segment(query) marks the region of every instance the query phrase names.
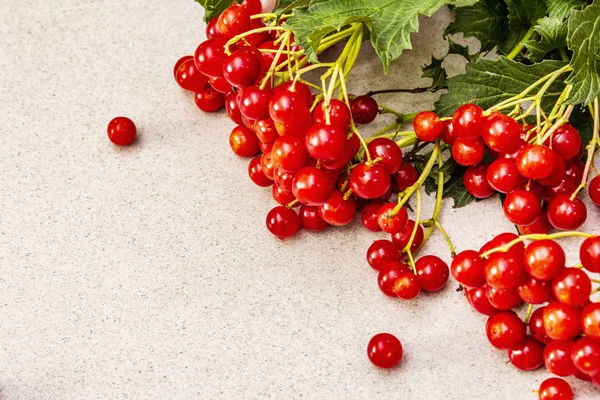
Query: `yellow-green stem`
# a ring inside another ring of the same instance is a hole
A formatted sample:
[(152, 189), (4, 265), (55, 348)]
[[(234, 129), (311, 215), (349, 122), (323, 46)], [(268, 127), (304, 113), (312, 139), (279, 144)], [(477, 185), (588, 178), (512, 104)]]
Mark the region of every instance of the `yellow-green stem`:
[(561, 232), (550, 234), (536, 234), (524, 235), (510, 242), (505, 245), (494, 248), (480, 255), (481, 258), (485, 258), (494, 253), (499, 252), (506, 252), (513, 246), (526, 240), (535, 240), (552, 239), (556, 239), (568, 237), (580, 237), (587, 238), (596, 236), (597, 235), (582, 232), (574, 231), (569, 231), (565, 232)]

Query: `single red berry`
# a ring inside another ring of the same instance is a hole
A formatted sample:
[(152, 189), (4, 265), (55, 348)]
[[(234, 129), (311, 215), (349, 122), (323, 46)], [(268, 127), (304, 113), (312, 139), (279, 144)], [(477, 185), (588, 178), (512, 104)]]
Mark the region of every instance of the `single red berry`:
[(417, 276), (411, 271), (407, 272), (404, 272), (399, 275), (395, 281), (394, 286), (394, 290), (397, 295), (401, 298), (405, 300), (409, 300), (417, 297), (420, 293), (422, 288), (419, 280)]
[(395, 285), (400, 275), (405, 272), (410, 272), (410, 268), (406, 264), (399, 262), (392, 262), (384, 265), (379, 272), (378, 277), (378, 285), (381, 291), (386, 295), (390, 297), (399, 297), (395, 290)]
[(542, 382), (539, 388), (538, 393), (539, 400), (573, 400), (573, 392), (570, 386), (567, 382), (562, 379), (558, 378), (549, 378)]
[(326, 125), (315, 125), (310, 128), (306, 134), (305, 141), (306, 148), (309, 154), (314, 158), (319, 160), (332, 161), (341, 159), (346, 155), (348, 139), (347, 138), (348, 133), (347, 128), (341, 128), (336, 126)]
[(269, 118), (269, 105), (272, 95), (272, 91), (269, 89), (261, 89), (256, 86), (248, 86), (250, 87), (245, 87), (240, 90), (238, 100), (239, 107), (241, 114), (247, 118), (255, 120), (264, 120)]
[(545, 308), (543, 318), (545, 331), (550, 338), (557, 340), (567, 340), (575, 338), (581, 331), (580, 323), (581, 311), (581, 307), (572, 306), (555, 301), (548, 304)]
[(560, 184), (565, 177), (566, 169), (565, 162), (559, 154), (553, 153), (554, 162), (553, 163), (553, 169), (551, 174), (546, 178), (537, 180), (541, 185), (546, 186), (554, 186)]
[(276, 167), (285, 172), (294, 173), (298, 171), (305, 166), (308, 160), (308, 155), (302, 140), (293, 136), (282, 136), (273, 143), (272, 154), (273, 160)]
[(482, 128), (486, 119), (483, 115), (483, 111), (479, 106), (472, 104), (466, 104), (459, 107), (453, 114), (452, 123), (455, 136), (459, 138), (461, 137), (476, 138), (480, 137), (482, 134)]
[(480, 138), (476, 138), (464, 136), (459, 136), (452, 146), (452, 157), (459, 165), (466, 166), (474, 166), (480, 163), (483, 159), (485, 155), (485, 148), (484, 143)]
[(398, 170), (392, 175), (394, 183), (397, 187), (399, 193), (400, 192), (405, 190), (409, 187), (416, 183), (419, 177), (419, 174), (414, 166), (407, 162), (401, 164)]
[(205, 31), (207, 39), (212, 39), (222, 37), (221, 33), (218, 29), (218, 16), (217, 16), (213, 18), (207, 23)]
[(547, 213), (544, 209), (541, 214), (538, 218), (533, 224), (529, 225), (519, 225), (518, 228), (521, 235), (536, 234), (548, 234), (552, 228), (547, 216)]
[(485, 283), (484, 264), (483, 260), (478, 252), (473, 250), (467, 250), (457, 254), (453, 260), (451, 266), (451, 272), (454, 279), (462, 285), (470, 288), (479, 287)]
[(368, 143), (368, 150), (373, 160), (374, 159), (381, 158), (382, 159), (378, 162), (385, 167), (389, 174), (395, 173), (400, 167), (402, 163), (402, 152), (399, 146), (393, 141), (387, 138), (377, 138)]
[(531, 336), (526, 336), (523, 344), (508, 350), (509, 359), (514, 366), (520, 370), (527, 371), (533, 371), (544, 365), (544, 359), (543, 355), (544, 345), (537, 341)]
[(390, 241), (386, 240), (375, 240), (367, 250), (367, 260), (372, 269), (379, 270), (385, 265), (392, 262), (397, 262), (401, 261), (401, 256), (400, 251), (396, 245)]
[(600, 372), (600, 342), (592, 338), (586, 337), (576, 340), (572, 348), (571, 357), (573, 363), (578, 370), (590, 376), (594, 376)]
[(491, 196), (496, 192), (489, 183), (486, 177), (488, 166), (485, 164), (479, 164), (479, 165), (470, 167), (464, 172), (463, 181), (465, 187), (470, 194), (476, 198), (483, 199)]
[(351, 113), (346, 104), (342, 101), (335, 99), (331, 99), (329, 103), (321, 102), (315, 108), (313, 112), (313, 120), (315, 125), (325, 125), (327, 122), (327, 114), (329, 114), (329, 121), (331, 125), (343, 128), (347, 128), (350, 126), (351, 118)]
[(576, 159), (572, 159), (566, 162), (566, 175), (571, 178), (575, 182), (581, 182), (585, 168), (585, 164), (580, 160)]
[(507, 194), (503, 206), (505, 215), (509, 221), (516, 225), (528, 225), (533, 224), (542, 213), (542, 208), (540, 203), (540, 199), (536, 197), (533, 193), (523, 189), (517, 189)]
[(354, 194), (365, 199), (375, 199), (385, 194), (390, 186), (390, 176), (384, 166), (376, 163), (368, 166), (366, 163), (362, 163), (352, 169), (349, 180), (351, 189), (352, 189)]
[(250, 15), (253, 15), (258, 14), (262, 12), (263, 8), (262, 2), (259, 0), (244, 0), (242, 3), (242, 7), (244, 7)]
[(275, 167), (273, 171), (273, 179), (275, 184), (283, 189), (289, 193), (293, 193), (292, 185), (295, 174), (286, 172)]
[(282, 206), (278, 206), (274, 208), (267, 214), (266, 223), (268, 230), (274, 235), (282, 239), (293, 236), (298, 230), (300, 226), (299, 218), (295, 211)]
[(534, 338), (540, 342), (544, 343), (548, 343), (552, 340), (547, 334), (544, 327), (543, 317), (544, 313), (545, 307), (540, 307), (535, 310), (531, 315), (529, 322), (529, 330), (531, 334)]
[(432, 142), (441, 137), (444, 127), (444, 126), (440, 118), (433, 112), (429, 111), (425, 111), (417, 114), (413, 121), (413, 126), (416, 136), (421, 140), (427, 142)]
[(212, 88), (218, 92), (224, 94), (228, 94), (234, 90), (231, 84), (223, 77), (210, 77), (209, 79), (209, 83)]
[(368, 343), (367, 352), (369, 359), (375, 366), (382, 368), (392, 368), (399, 364), (402, 358), (403, 350), (401, 343), (396, 337), (388, 333), (381, 333), (374, 336)]
[(490, 255), (484, 264), (486, 281), (488, 285), (500, 289), (505, 289), (516, 288), (521, 285), (526, 281), (526, 274), (521, 257), (515, 257), (509, 253), (498, 252)]
[(257, 120), (254, 126), (254, 131), (258, 139), (263, 143), (273, 144), (279, 137), (279, 135), (275, 127), (275, 122), (270, 118), (263, 120)]
[(524, 323), (514, 311), (503, 311), (488, 318), (486, 325), (486, 332), (489, 342), (496, 348), (502, 350), (509, 350), (523, 344), (525, 340), (526, 332), (526, 327)]
[(223, 63), (226, 57), (227, 57), (224, 48), (227, 42), (227, 39), (221, 38), (213, 38), (215, 39), (210, 39), (200, 44), (196, 50), (194, 56), (195, 65), (201, 73), (209, 77), (223, 77)]
[(402, 231), (406, 225), (408, 221), (408, 214), (404, 208), (400, 208), (397, 212), (393, 213), (398, 203), (387, 203), (380, 208), (378, 212), (378, 223), (382, 230), (385, 232), (393, 234)]
[(516, 160), (517, 168), (522, 176), (529, 179), (543, 179), (549, 177), (553, 171), (554, 157), (553, 151), (546, 147), (541, 145), (527, 145), (521, 149), (517, 155)]
[(303, 228), (310, 231), (321, 231), (327, 228), (330, 225), (321, 218), (318, 208), (319, 207), (313, 206), (301, 205), (299, 212), (300, 223)]
[(227, 115), (235, 124), (239, 125), (243, 125), (243, 122), (240, 110), (239, 108), (238, 97), (237, 93), (231, 92), (226, 96), (225, 105)]
[(304, 99), (301, 94), (288, 91), (281, 91), (274, 94), (269, 103), (269, 114), (274, 121), (287, 125), (293, 125), (298, 122), (303, 122), (303, 126), (305, 124), (312, 125), (312, 117), (309, 108), (306, 104)]
[(523, 179), (520, 175), (513, 159), (499, 158), (491, 163), (487, 169), (486, 174), (487, 181), (492, 188), (502, 193), (508, 193), (516, 189), (522, 185)]
[(487, 285), (484, 285), (478, 288), (465, 288), (465, 295), (470, 305), (478, 312), (484, 315), (490, 316), (497, 314), (501, 310), (496, 309), (490, 302), (487, 296)]
[(487, 146), (494, 151), (501, 153), (512, 153), (519, 149), (521, 129), (514, 119), (501, 113), (493, 113), (485, 119), (482, 130), (482, 137)]
[(207, 112), (215, 112), (221, 109), (225, 104), (225, 97), (223, 94), (216, 91), (208, 84), (204, 89), (199, 92), (195, 94), (195, 103), (202, 111)]
[(273, 185), (273, 180), (269, 179), (265, 174), (262, 168), (261, 161), (261, 156), (256, 156), (249, 162), (248, 172), (251, 179), (256, 185), (263, 187), (267, 187)]
[(510, 310), (518, 306), (522, 303), (522, 300), (518, 293), (516, 289), (500, 289), (487, 285), (487, 292), (486, 294), (490, 302), (496, 309), (501, 310)]
[(292, 188), (294, 195), (302, 204), (312, 206), (318, 206), (324, 204), (331, 196), (334, 189), (334, 185), (326, 171), (313, 167), (304, 167), (297, 172), (293, 180)]
[(596, 302), (597, 303), (590, 303), (584, 307), (581, 316), (581, 324), (584, 335), (585, 334), (589, 337), (593, 338), (597, 340), (600, 339), (600, 303)]
[(531, 304), (543, 304), (552, 300), (553, 296), (551, 282), (547, 281), (539, 280), (530, 276), (528, 276), (523, 284), (516, 289), (518, 296), (525, 302)]
[(555, 241), (547, 239), (543, 239), (531, 242), (525, 250), (523, 259), (526, 272), (536, 279), (543, 280), (552, 280), (564, 269), (566, 261), (566, 256), (561, 246)]
[[(275, 201), (281, 205), (286, 206), (295, 201), (296, 199), (293, 194), (286, 191), (282, 188), (273, 183), (272, 188), (272, 195)], [(300, 205), (300, 203), (296, 202), (293, 207), (296, 207)], [(263, 158), (264, 156), (269, 153), (264, 153)], [(262, 157), (261, 159), (261, 165), (262, 163)]]
[(600, 206), (600, 176), (596, 176), (590, 181), (588, 189), (589, 196), (592, 201), (597, 205)]
[(565, 304), (581, 306), (587, 303), (591, 294), (592, 286), (589, 276), (583, 271), (577, 268), (565, 268), (553, 279), (552, 284), (553, 294), (557, 300)]
[(259, 151), (258, 142), (259, 142), (254, 132), (244, 126), (237, 126), (231, 132), (229, 140), (230, 146), (235, 154), (241, 157), (252, 157), (256, 155)]
[(549, 372), (562, 377), (572, 376), (575, 373), (576, 369), (571, 358), (571, 354), (574, 342), (571, 340), (553, 340), (548, 342), (544, 351), (544, 362)]
[(344, 198), (344, 194), (338, 190), (334, 190), (330, 198), (323, 204), (319, 208), (319, 212), (322, 218), (328, 223), (334, 226), (341, 226), (346, 225), (353, 221), (357, 208), (356, 204), (352, 196), (347, 199)]
[(579, 254), (580, 260), (582, 264), (585, 269), (591, 272), (600, 273), (600, 236), (595, 236), (586, 239), (581, 245)]
[(454, 133), (453, 125), (452, 124), (452, 119), (443, 121), (443, 130), (441, 136), (442, 141), (447, 144), (451, 146), (454, 142), (456, 140), (456, 136)]
[(368, 124), (374, 121), (377, 116), (379, 111), (379, 107), (376, 101), (372, 97), (368, 96), (359, 96), (350, 101), (352, 115), (355, 123), (360, 124)]
[(223, 63), (223, 76), (232, 86), (239, 87), (251, 86), (258, 80), (261, 74), (262, 67), (261, 63), (262, 59), (258, 59), (255, 55), (250, 52), (241, 50), (237, 50), (225, 59)]
[[(276, 87), (273, 92), (276, 94), (283, 92), (290, 92), (298, 96), (303, 100), (307, 107), (311, 108), (313, 101), (313, 97), (309, 86), (301, 82), (291, 80), (293, 81), (288, 81)], [(340, 100), (331, 100), (337, 102)], [(325, 125), (324, 121), (321, 125)], [(350, 118), (348, 115), (348, 119)]]
[(568, 124), (564, 124), (555, 131), (552, 138), (552, 150), (559, 154), (566, 162), (576, 157), (582, 147), (582, 141), (579, 132), (572, 126)]
[[(408, 244), (415, 226), (415, 221), (409, 219), (404, 228), (400, 231), (392, 234), (392, 240), (400, 249), (404, 249)], [(424, 232), (422, 226), (418, 224), (416, 232), (411, 245), (410, 250), (414, 252), (422, 245), (424, 238)]]
[(431, 255), (427, 255), (418, 259), (415, 264), (419, 281), (423, 290), (429, 292), (433, 292), (441, 290), (446, 284), (448, 282), (449, 274), (449, 269), (447, 264), (437, 256)]
[(372, 202), (364, 206), (361, 212), (361, 221), (364, 227), (373, 232), (378, 232), (382, 230), (378, 223), (379, 210), (384, 203), (380, 202)]
[(186, 90), (196, 92), (202, 90), (208, 82), (208, 78), (199, 71), (198, 70), (195, 64), (193, 56), (185, 56), (176, 63), (174, 71), (174, 76), (176, 81), (180, 87)]
[(548, 206), (548, 219), (554, 228), (564, 230), (573, 230), (579, 228), (587, 220), (587, 209), (584, 203), (578, 197), (571, 200), (569, 195), (565, 194), (559, 194), (554, 197)]
[(132, 120), (126, 117), (116, 117), (109, 122), (107, 129), (108, 136), (110, 141), (116, 145), (121, 146), (127, 146), (131, 144), (135, 139), (137, 131), (136, 127)]
[(222, 12), (218, 19), (217, 25), (219, 31), (225, 38), (230, 39), (251, 29), (251, 15), (247, 8), (235, 3)]

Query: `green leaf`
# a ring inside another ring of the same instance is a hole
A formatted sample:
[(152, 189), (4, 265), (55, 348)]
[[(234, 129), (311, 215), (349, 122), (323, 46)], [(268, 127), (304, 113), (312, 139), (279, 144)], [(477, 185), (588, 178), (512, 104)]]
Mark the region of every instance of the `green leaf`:
[(561, 20), (566, 18), (570, 15), (572, 11), (581, 9), (585, 7), (587, 3), (587, 0), (545, 0), (549, 13), (550, 17), (561, 19)]
[(534, 29), (540, 36), (540, 40), (529, 40), (524, 44), (531, 54), (527, 55), (529, 59), (535, 62), (541, 62), (550, 51), (561, 48), (565, 48), (567, 44), (567, 32), (568, 34), (567, 24), (561, 19), (554, 17), (545, 17), (538, 20), (537, 25), (535, 25)]
[(446, 29), (444, 33), (445, 36), (458, 33), (463, 33), (465, 37), (473, 37), (477, 39), (481, 42), (481, 52), (491, 51), (499, 43), (499, 38), (503, 38), (509, 30), (508, 27), (508, 10), (504, 1), (490, 0), (481, 0), (471, 6), (458, 8), (455, 11), (455, 21), (450, 24)]
[[(233, 0), (194, 0), (205, 8), (204, 22), (208, 22), (215, 17), (219, 15), (235, 1)], [(234, 0), (240, 4), (241, 0)]]
[(278, 0), (275, 6), (274, 11), (277, 15), (285, 14), (297, 8), (308, 7), (311, 0)]
[[(544, 76), (563, 67), (566, 63), (559, 61), (548, 60), (532, 65), (526, 65), (508, 59), (501, 56), (497, 61), (483, 59), (467, 65), (466, 73), (447, 79), (448, 93), (443, 94), (435, 105), (438, 115), (445, 116), (452, 114), (456, 108), (467, 103), (475, 103), (485, 109), (522, 92), (529, 86)], [(549, 87), (542, 101), (542, 108), (549, 112), (566, 86), (559, 78)]]
[(508, 13), (509, 26), (511, 30), (521, 30), (530, 26), (540, 18), (546, 15), (547, 11), (546, 3), (542, 0), (504, 0), (506, 1), (509, 14)]
[(419, 15), (429, 16), (445, 5), (464, 6), (472, 4), (477, 0), (352, 0), (313, 0), (307, 10), (299, 9), (295, 10), (294, 15), (288, 19), (287, 25), (294, 33), (299, 44), (304, 47), (311, 61), (316, 61), (315, 51), (323, 37), (349, 24), (356, 22), (362, 22), (370, 31), (370, 40), (384, 66), (384, 72), (388, 71), (389, 63), (400, 56), (403, 50), (412, 48), (410, 40), (410, 34), (417, 31), (419, 26)]
[(573, 71), (567, 80), (567, 84), (574, 85), (567, 103), (588, 105), (600, 94), (600, 5), (594, 3), (586, 8), (584, 11), (576, 12), (570, 17), (568, 25), (568, 35), (567, 40), (569, 49), (573, 51), (571, 65)]
[(433, 80), (430, 86), (430, 91), (436, 91), (446, 86), (447, 74), (446, 70), (442, 66), (443, 59), (438, 59), (432, 56), (432, 62), (428, 65), (422, 68), (423, 73), (422, 78), (430, 78)]
[(471, 55), (468, 46), (464, 46), (454, 42), (449, 36), (447, 39), (449, 46), (448, 54), (455, 54), (459, 55), (463, 57), (468, 61), (470, 62), (474, 62), (477, 57), (477, 55)]

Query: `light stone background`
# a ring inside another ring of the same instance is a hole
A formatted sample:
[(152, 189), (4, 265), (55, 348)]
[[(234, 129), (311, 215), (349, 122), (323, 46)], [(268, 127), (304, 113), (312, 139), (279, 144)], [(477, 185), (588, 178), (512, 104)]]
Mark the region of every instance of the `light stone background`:
[[(181, 56), (192, 51), (204, 37), (201, 8), (192, 1), (0, 0), (0, 398), (6, 400), (72, 399), (483, 399), (487, 400), (536, 399), (532, 392), (547, 375), (543, 370), (523, 374), (507, 364), (507, 355), (488, 346), (484, 331), (485, 318), (472, 312), (453, 282), (445, 291), (406, 303), (383, 296), (363, 255), (372, 240), (384, 236), (365, 232), (358, 221), (348, 227), (315, 234), (304, 232), (284, 243), (271, 237), (264, 227), (264, 217), (273, 204), (268, 191), (256, 189), (246, 176), (247, 161), (236, 158), (228, 147), (228, 134), (232, 126), (222, 114), (204, 115), (195, 106), (191, 95), (178, 89), (172, 77), (172, 65)], [(350, 83), (353, 93), (375, 88), (424, 85), (419, 69), (431, 56), (445, 53), (440, 34), (452, 15), (445, 9), (432, 19), (422, 18), (422, 32), (414, 36), (415, 50), (406, 52), (385, 77), (373, 52), (366, 48)], [(476, 247), (499, 232), (513, 228), (503, 218), (497, 197), (458, 211), (445, 204), (442, 218), (459, 250)], [(391, 331), (402, 340), (406, 354), (400, 368), (386, 371), (374, 368), (366, 358), (366, 343), (374, 333)], [(105, 132), (107, 122), (116, 115), (129, 115), (139, 127), (139, 141), (130, 148), (120, 149), (110, 145)], [(381, 99), (409, 113), (430, 107), (435, 95), (395, 95)], [(599, 399), (600, 392), (576, 382), (577, 399)], [(426, 250), (449, 258), (441, 236), (435, 235)], [(599, 211), (594, 208), (585, 229), (598, 231)], [(429, 198), (424, 213), (432, 210)]]

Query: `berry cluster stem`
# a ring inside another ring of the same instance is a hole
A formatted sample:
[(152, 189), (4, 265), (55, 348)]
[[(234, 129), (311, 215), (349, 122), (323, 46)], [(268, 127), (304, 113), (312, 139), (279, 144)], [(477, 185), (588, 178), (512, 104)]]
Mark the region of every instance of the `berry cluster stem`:
[(481, 254), (480, 257), (484, 258), (494, 253), (499, 252), (507, 252), (513, 246), (526, 240), (535, 240), (556, 239), (568, 237), (578, 237), (589, 238), (597, 235), (588, 233), (575, 231), (567, 231), (565, 232), (561, 232), (550, 234), (536, 234), (524, 235), (517, 238), (510, 242), (505, 245), (494, 248)]

